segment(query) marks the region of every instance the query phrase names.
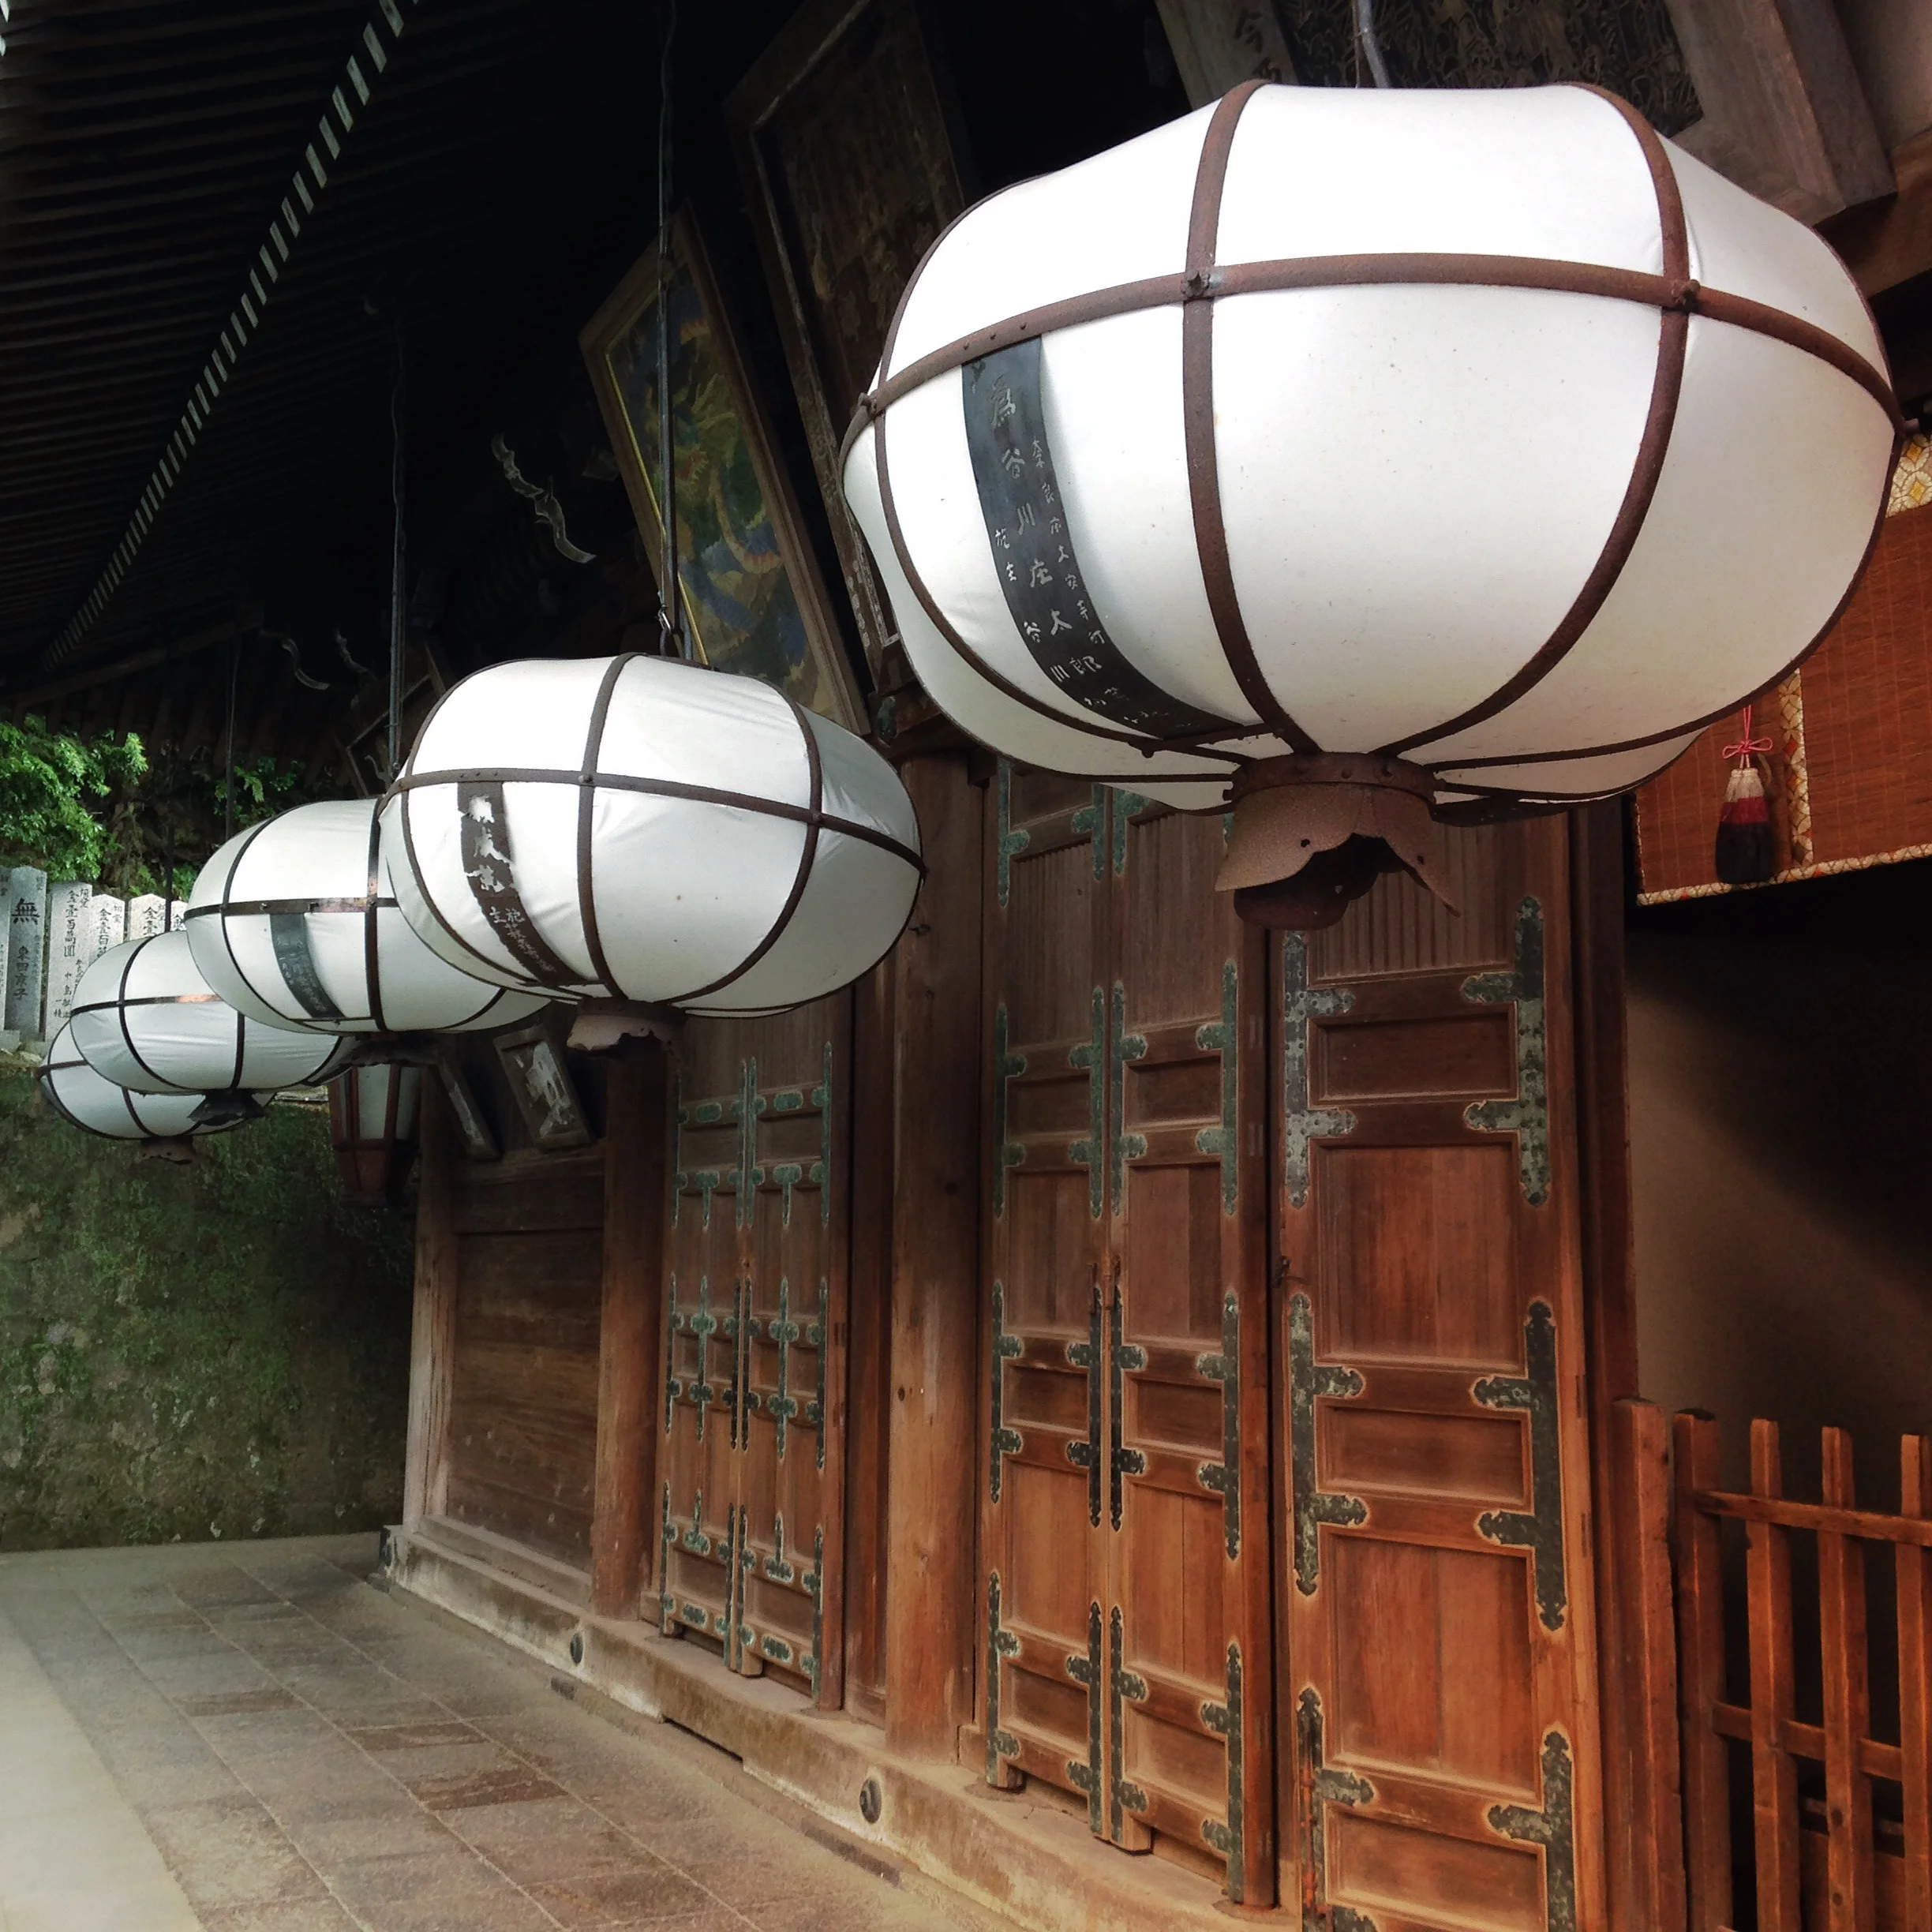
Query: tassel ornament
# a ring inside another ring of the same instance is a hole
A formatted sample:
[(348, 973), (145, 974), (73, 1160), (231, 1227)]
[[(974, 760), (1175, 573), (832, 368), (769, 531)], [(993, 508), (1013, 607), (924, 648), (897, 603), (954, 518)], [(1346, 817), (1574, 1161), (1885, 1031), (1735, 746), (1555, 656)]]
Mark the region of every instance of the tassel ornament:
[(1723, 747), (1722, 757), (1739, 761), (1729, 774), (1716, 834), (1714, 856), (1716, 878), (1727, 886), (1768, 883), (1775, 874), (1773, 829), (1760, 758), (1774, 748), (1770, 737), (1752, 738), (1750, 706), (1743, 713), (1743, 728), (1739, 743)]

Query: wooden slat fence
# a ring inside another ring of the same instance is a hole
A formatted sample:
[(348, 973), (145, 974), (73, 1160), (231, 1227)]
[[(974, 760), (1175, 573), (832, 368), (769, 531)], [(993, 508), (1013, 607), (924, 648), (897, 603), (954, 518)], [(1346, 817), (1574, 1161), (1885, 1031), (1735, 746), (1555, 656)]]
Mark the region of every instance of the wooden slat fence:
[[(1755, 1932), (1932, 1932), (1932, 1436), (1904, 1437), (1898, 1513), (1861, 1510), (1855, 1503), (1851, 1436), (1841, 1428), (1823, 1431), (1822, 1498), (1813, 1503), (1786, 1498), (1777, 1425), (1762, 1419), (1751, 1424), (1750, 1493), (1728, 1493), (1719, 1486), (1720, 1427), (1709, 1417), (1683, 1413), (1675, 1421), (1675, 1558), (1690, 1932), (1722, 1932), (1739, 1924), (1733, 1866), (1754, 1872)], [(1889, 1549), (1896, 1592), (1897, 1687), (1896, 1728), (1874, 1723), (1870, 1659), (1874, 1634), (1866, 1608), (1866, 1548)], [(1744, 1525), (1747, 1702), (1730, 1699), (1721, 1526), (1728, 1520)], [(1794, 1542), (1814, 1551), (1820, 1723), (1799, 1717), (1799, 1685), (1810, 1675), (1794, 1638)], [(1749, 1848), (1733, 1844), (1733, 1745), (1747, 1747)], [(1896, 1789), (1897, 1796), (1875, 1807), (1874, 1781)]]

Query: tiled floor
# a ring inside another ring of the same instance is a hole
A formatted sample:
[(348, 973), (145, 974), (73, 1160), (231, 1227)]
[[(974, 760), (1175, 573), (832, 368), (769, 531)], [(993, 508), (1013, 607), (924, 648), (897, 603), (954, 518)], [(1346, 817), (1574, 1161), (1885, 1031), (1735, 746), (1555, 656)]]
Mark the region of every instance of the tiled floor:
[[(730, 1758), (668, 1725), (620, 1728), (556, 1694), (541, 1671), (362, 1580), (375, 1567), (373, 1537), (148, 1551), (100, 1551), (0, 1557), (0, 1608), (88, 1740), (126, 1805), (96, 1799), (103, 1837), (66, 1855), (90, 1870), (130, 1807), (193, 1908), (152, 1923), (229, 1932), (533, 1932), (546, 1928), (648, 1926), (673, 1932), (953, 1932), (990, 1923), (915, 1875), (881, 1865), (747, 1779)], [(119, 1918), (103, 1920), (77, 1878), (67, 1917), (46, 1906), (18, 1931), (124, 1932)], [(16, 1932), (9, 1899), (25, 1892), (26, 1837), (0, 1831), (0, 1932)]]

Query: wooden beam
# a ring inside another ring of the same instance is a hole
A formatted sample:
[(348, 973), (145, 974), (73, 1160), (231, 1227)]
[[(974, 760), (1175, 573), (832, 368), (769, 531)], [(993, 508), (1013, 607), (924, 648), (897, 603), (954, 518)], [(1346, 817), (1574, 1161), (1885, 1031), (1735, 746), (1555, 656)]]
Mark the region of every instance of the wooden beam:
[(440, 1079), (433, 1069), (425, 1069), (418, 1110), (421, 1170), (417, 1215), (414, 1290), (402, 1520), (406, 1530), (445, 1513), (448, 1485), (448, 1443), (459, 1254), (455, 1211), (460, 1150)]
[(593, 1607), (600, 1616), (634, 1615), (643, 1576), (649, 1500), (655, 1487), (655, 1417), (665, 1260), (668, 1084), (665, 1054), (654, 1040), (608, 1065), (605, 1140), (603, 1269), (593, 1513), (591, 1533)]
[(1704, 114), (1676, 137), (1679, 144), (1734, 182), (1807, 223), (1814, 223), (1893, 191), (1892, 172), (1832, 0), (1666, 0)]
[(1890, 156), (1896, 184), (1896, 194), (1847, 211), (1822, 225), (1821, 233), (1840, 253), (1866, 296), (1876, 295), (1932, 268), (1932, 128), (1902, 143)]
[(982, 799), (960, 755), (912, 761), (900, 771), (917, 810), (929, 872), (910, 924), (893, 957), (897, 1001), (891, 1301), (891, 1417), (886, 1575), (887, 1743), (892, 1750), (952, 1759), (960, 1727), (972, 1720), (975, 1681), (979, 1273)]
[(17, 715), (26, 710), (133, 673), (183, 658), (259, 629), (264, 617), (260, 606), (249, 606), (201, 631), (174, 642), (104, 663), (94, 665), (56, 680), (23, 689), (0, 690), (0, 702)]

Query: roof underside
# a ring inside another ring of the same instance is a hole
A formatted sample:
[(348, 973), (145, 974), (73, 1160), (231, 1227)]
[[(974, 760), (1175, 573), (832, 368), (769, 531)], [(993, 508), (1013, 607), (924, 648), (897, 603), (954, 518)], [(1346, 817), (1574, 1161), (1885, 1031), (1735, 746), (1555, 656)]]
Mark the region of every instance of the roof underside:
[[(615, 242), (630, 245), (652, 208), (657, 20), (638, 0), (462, 0), (460, 5), (379, 0), (15, 0), (0, 66), (0, 687), (19, 690), (223, 621), (249, 601), (277, 610), (380, 609), (388, 571), (390, 394), (395, 309), (401, 307), (408, 345), (410, 447), (421, 463), (445, 460), (586, 288), (598, 293)], [(140, 505), (225, 331), (258, 286), (268, 298), (218, 364), (223, 383), (151, 519)], [(266, 273), (263, 247), (279, 228), (290, 247)], [(132, 519), (145, 539), (116, 567)], [(346, 65), (354, 55), (369, 95), (364, 102)], [(107, 571), (114, 593), (86, 607)]]

